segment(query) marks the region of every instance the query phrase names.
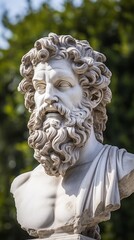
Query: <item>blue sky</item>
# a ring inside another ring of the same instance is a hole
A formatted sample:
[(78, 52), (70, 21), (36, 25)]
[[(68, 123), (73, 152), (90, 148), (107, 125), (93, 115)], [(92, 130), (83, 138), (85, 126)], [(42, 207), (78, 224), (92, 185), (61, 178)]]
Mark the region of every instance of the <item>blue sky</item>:
[[(2, 11), (6, 9), (9, 11), (9, 14), (11, 18), (15, 18), (13, 17), (17, 14), (25, 14), (26, 8), (27, 10), (27, 5), (26, 0), (0, 0), (0, 15)], [(51, 2), (52, 5), (56, 8), (60, 8), (63, 1), (64, 0), (48, 0), (46, 1)], [(47, 2), (44, 0), (31, 0), (34, 8), (37, 9), (43, 2)]]
[[(9, 16), (12, 22), (14, 22), (16, 18), (15, 16), (17, 15), (24, 16), (27, 9), (27, 5), (26, 0), (0, 0), (0, 48), (7, 48), (8, 46), (7, 42), (4, 39), (4, 35), (5, 37), (10, 35), (10, 32), (4, 29), (1, 23), (1, 21), (2, 13), (6, 10), (8, 10)], [(60, 10), (62, 7), (63, 0), (46, 0), (52, 3), (50, 4), (55, 8)], [(43, 2), (47, 2), (44, 0), (31, 0), (34, 9), (38, 9)], [(74, 4), (75, 3), (79, 5), (79, 3), (83, 0), (74, 0)]]

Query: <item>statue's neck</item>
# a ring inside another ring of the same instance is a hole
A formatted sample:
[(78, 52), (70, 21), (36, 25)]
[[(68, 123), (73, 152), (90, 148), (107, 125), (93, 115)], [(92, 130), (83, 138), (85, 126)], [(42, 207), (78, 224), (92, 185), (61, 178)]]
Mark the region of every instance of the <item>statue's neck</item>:
[(79, 160), (77, 164), (80, 164), (93, 161), (97, 154), (99, 153), (103, 146), (103, 144), (102, 144), (96, 140), (96, 138), (94, 133), (93, 126), (91, 129), (91, 132), (90, 136), (87, 141), (84, 147), (82, 148), (80, 152), (80, 156)]

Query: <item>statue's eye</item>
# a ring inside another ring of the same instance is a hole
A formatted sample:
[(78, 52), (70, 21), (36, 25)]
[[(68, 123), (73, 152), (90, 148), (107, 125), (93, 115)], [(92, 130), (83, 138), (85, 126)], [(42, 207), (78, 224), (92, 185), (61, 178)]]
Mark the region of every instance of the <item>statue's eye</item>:
[(46, 85), (43, 83), (36, 83), (35, 85), (35, 89), (38, 93), (43, 94), (44, 93), (46, 89)]
[(58, 83), (56, 85), (56, 87), (60, 90), (67, 90), (67, 89), (72, 87), (71, 83), (67, 81), (63, 80), (62, 80), (58, 81)]

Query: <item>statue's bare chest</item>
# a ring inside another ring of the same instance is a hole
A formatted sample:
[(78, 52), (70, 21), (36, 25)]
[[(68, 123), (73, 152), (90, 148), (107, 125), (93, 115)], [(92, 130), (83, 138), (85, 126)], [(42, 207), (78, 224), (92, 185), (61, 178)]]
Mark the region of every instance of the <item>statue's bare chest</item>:
[(77, 189), (70, 189), (70, 184), (62, 181), (58, 178), (54, 177), (47, 177), (43, 174), (44, 175), (37, 175), (31, 176), (29, 180), (22, 185), (16, 192), (16, 205), (18, 205), (18, 214), (17, 212), (19, 222), (23, 227), (28, 226), (26, 227), (36, 229), (41, 228), (46, 228), (59, 227), (63, 221), (66, 225), (75, 215), (76, 197), (77, 193), (78, 195)]

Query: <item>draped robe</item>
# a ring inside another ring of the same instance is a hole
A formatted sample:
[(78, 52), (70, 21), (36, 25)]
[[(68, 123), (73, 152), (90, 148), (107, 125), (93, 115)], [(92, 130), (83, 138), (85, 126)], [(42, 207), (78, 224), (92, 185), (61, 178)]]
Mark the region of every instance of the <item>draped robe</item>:
[[(134, 192), (134, 154), (129, 153), (124, 149), (120, 149), (117, 147), (108, 145), (104, 145), (98, 155), (94, 158), (86, 172), (85, 177), (81, 181), (79, 188), (78, 194), (76, 198), (75, 211), (75, 215), (73, 218), (72, 222), (69, 222), (62, 226), (63, 232), (68, 230), (76, 233), (80, 233), (85, 231), (85, 229), (89, 229), (95, 226), (100, 222), (108, 220), (110, 217), (110, 212), (115, 210), (119, 208), (121, 199), (127, 197)], [(20, 194), (17, 193), (17, 189), (23, 184), (27, 183), (28, 177), (32, 172), (18, 176), (15, 180), (12, 185), (11, 190), (15, 198), (16, 203), (20, 198)], [(49, 233), (49, 229), (26, 229), (30, 234), (34, 236), (44, 236)], [(50, 233), (54, 232), (54, 229), (50, 229)], [(19, 204), (17, 204), (16, 208), (19, 208)], [(24, 198), (28, 198), (25, 195)]]

